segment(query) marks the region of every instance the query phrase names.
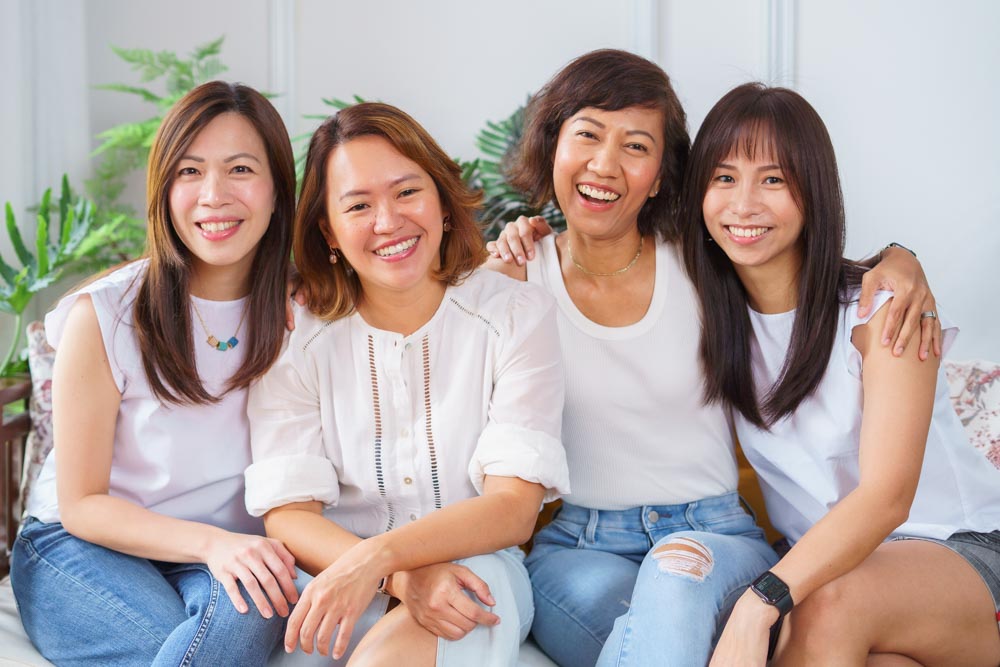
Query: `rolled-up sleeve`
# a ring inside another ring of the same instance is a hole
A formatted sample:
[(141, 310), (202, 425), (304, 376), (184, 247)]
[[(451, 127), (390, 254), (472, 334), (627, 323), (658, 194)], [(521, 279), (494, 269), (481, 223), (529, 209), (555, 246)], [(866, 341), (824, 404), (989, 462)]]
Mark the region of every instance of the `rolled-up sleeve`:
[(247, 408), (251, 435), (252, 464), (245, 472), (247, 511), (254, 516), (261, 516), (271, 509), (293, 502), (319, 501), (328, 506), (336, 505), (339, 498), (339, 482), (335, 466), (326, 454), (323, 441), (316, 365), (307, 356), (294, 331), (287, 339), (281, 354), (269, 371), (250, 388)]
[(534, 285), (522, 284), (511, 298), (506, 325), (506, 340), (500, 350), (489, 409), (489, 422), (481, 434), (469, 465), (470, 478), (478, 493), (482, 493), (484, 477), (488, 475), (520, 478), (546, 487), (546, 503), (570, 491), (565, 451), (561, 441), (561, 428), (565, 381), (559, 344), (554, 300)]

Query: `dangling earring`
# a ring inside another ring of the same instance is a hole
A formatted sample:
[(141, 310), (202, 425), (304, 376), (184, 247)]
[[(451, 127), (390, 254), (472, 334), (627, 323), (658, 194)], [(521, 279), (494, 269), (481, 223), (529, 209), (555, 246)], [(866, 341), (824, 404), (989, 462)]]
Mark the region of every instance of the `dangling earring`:
[(330, 264), (337, 264), (339, 257), (339, 250), (331, 246), (330, 249), (329, 260)]
[(446, 216), (443, 221), (443, 232), (447, 232), (451, 231), (452, 227), (450, 220), (450, 216)]

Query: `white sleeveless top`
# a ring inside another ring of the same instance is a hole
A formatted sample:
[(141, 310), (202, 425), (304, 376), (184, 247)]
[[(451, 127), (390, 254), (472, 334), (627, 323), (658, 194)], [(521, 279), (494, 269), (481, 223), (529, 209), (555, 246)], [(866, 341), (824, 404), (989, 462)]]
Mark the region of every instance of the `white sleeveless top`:
[[(793, 414), (775, 424), (770, 432), (762, 431), (736, 414), (737, 433), (744, 452), (758, 474), (772, 524), (793, 543), (859, 484), (859, 451), (863, 401), (862, 357), (851, 341), (852, 330), (872, 317), (858, 318), (856, 298), (842, 307), (837, 333), (827, 371), (813, 395), (806, 398)], [(938, 374), (933, 411), (919, 483), (908, 520), (892, 534), (942, 539), (960, 531), (989, 532), (1000, 528), (1000, 472), (971, 446), (951, 403), (943, 368)], [(767, 315), (750, 311), (756, 341), (752, 343), (754, 381), (759, 395), (773, 386), (787, 353), (795, 312)], [(953, 342), (958, 329), (943, 319), (945, 352)], [(887, 301), (891, 293), (879, 292), (872, 313)]]
[[(214, 525), (230, 531), (263, 534), (261, 521), (249, 516), (245, 509), (243, 471), (250, 464), (249, 430), (246, 415), (247, 391), (237, 390), (226, 394), (218, 404), (192, 406), (160, 403), (148, 385), (132, 323), (134, 299), (147, 261), (136, 261), (65, 297), (45, 319), (48, 341), (57, 350), (70, 309), (80, 294), (90, 294), (98, 319), (114, 381), (122, 396), (116, 425), (109, 493), (155, 512), (172, 517)], [(191, 319), (197, 368), (207, 390), (217, 396), (242, 362), (246, 348), (245, 327), (237, 334), (241, 344), (223, 353), (210, 347), (192, 308)], [(55, 449), (47, 458), (30, 498), (27, 513), (46, 523), (59, 521), (55, 474), (56, 458)], [(227, 339), (236, 331), (246, 300), (218, 302), (193, 298), (210, 331), (220, 339)]]
[(733, 492), (737, 487), (737, 471), (728, 421), (720, 405), (703, 405), (703, 377), (699, 365), (700, 311), (696, 294), (684, 269), (678, 246), (657, 241), (655, 283), (650, 308), (638, 322), (624, 327), (606, 327), (589, 320), (573, 303), (563, 281), (553, 234), (536, 245), (537, 259), (527, 264), (528, 281), (539, 284), (556, 297), (561, 348), (566, 372), (566, 398), (562, 431), (570, 471), (571, 493), (565, 497), (570, 503), (594, 509), (619, 510), (646, 505), (680, 504)]

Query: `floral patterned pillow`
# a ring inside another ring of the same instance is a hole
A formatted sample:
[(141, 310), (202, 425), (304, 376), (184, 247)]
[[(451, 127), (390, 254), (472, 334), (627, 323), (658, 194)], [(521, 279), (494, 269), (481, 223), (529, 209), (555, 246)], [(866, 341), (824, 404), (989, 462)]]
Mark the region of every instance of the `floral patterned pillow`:
[(29, 404), (29, 409), (32, 425), (26, 440), (24, 466), (21, 483), (20, 508), (26, 508), (29, 494), (43, 464), (53, 445), (52, 430), (52, 369), (56, 352), (47, 343), (43, 322), (33, 321), (27, 327), (29, 365), (32, 381), (32, 392)]
[(956, 362), (946, 361), (944, 365), (954, 407), (963, 424), (972, 445), (983, 454), (996, 468), (1000, 469), (1000, 364), (984, 361)]

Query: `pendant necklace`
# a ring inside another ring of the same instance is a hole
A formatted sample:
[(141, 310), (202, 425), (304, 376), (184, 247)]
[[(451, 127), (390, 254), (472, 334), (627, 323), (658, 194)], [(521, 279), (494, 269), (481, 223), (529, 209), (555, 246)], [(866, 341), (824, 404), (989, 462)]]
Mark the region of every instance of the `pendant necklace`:
[(193, 299), (191, 299), (191, 304), (196, 314), (207, 337), (206, 342), (212, 347), (219, 351), (224, 352), (237, 346), (239, 342), (237, 336), (247, 314), (249, 308), (244, 307), (241, 317), (234, 333), (227, 341), (220, 341), (215, 336), (210, 333), (202, 316)]

